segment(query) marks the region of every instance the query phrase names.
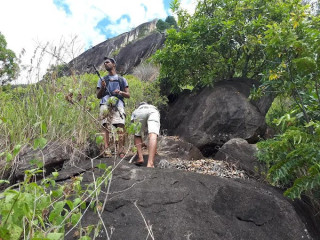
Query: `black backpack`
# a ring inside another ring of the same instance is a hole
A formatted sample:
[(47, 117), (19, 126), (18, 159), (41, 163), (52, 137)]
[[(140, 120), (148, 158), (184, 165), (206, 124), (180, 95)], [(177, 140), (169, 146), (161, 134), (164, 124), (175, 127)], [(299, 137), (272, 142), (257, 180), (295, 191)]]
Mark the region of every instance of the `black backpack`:
[[(103, 78), (103, 79), (106, 83), (106, 91), (104, 96), (109, 95), (111, 94), (111, 96), (115, 96), (123, 102), (123, 103), (125, 107), (124, 97), (119, 95), (114, 95), (111, 93), (109, 94), (108, 87), (109, 81), (110, 83), (109, 75), (108, 75), (104, 77)], [(124, 91), (125, 90), (125, 86), (124, 79), (123, 77), (118, 75), (118, 80), (113, 80), (113, 82), (119, 82), (120, 87), (120, 91)]]

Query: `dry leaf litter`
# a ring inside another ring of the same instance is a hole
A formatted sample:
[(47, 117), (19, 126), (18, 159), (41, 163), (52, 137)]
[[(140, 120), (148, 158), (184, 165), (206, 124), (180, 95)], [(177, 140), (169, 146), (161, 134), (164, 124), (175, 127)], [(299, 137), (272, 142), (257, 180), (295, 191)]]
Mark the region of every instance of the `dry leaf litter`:
[(228, 178), (248, 178), (245, 171), (237, 169), (235, 165), (230, 163), (218, 160), (211, 159), (189, 160), (182, 160), (177, 158), (175, 159), (171, 159), (169, 163), (167, 160), (162, 160), (158, 163), (160, 168), (176, 168), (182, 170), (193, 172), (210, 175)]

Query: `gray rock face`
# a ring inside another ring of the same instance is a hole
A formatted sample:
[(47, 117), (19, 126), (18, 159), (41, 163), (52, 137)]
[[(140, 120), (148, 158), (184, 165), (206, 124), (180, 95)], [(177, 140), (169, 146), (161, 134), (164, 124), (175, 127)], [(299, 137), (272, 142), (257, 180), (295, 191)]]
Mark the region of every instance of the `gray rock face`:
[[(146, 223), (152, 226), (152, 233), (155, 239), (204, 239), (221, 239), (225, 240), (234, 239), (252, 239), (269, 240), (288, 239), (295, 240), (309, 237), (304, 224), (296, 213), (290, 202), (286, 199), (274, 188), (248, 180), (235, 180), (187, 172), (174, 169), (163, 169), (159, 170), (139, 167), (123, 162), (114, 172), (110, 193), (107, 203), (102, 214), (102, 218), (108, 231), (113, 228), (112, 239), (148, 239), (148, 231), (146, 227)], [(98, 220), (97, 215), (88, 210), (82, 222), (83, 226), (91, 224), (97, 224)], [(84, 183), (92, 183), (92, 173), (86, 171), (84, 175)], [(103, 229), (97, 239), (106, 239), (106, 235)], [(102, 194), (99, 200), (103, 201), (105, 196)], [(73, 239), (71, 234), (64, 239)], [(98, 174), (97, 169), (94, 174)]]
[(239, 168), (245, 171), (249, 175), (258, 177), (260, 172), (263, 170), (263, 166), (259, 162), (256, 156), (257, 150), (258, 150), (255, 144), (250, 144), (245, 140), (240, 138), (236, 138), (230, 140), (223, 145), (218, 151), (214, 158), (218, 160), (223, 160), (235, 164)]
[[(72, 153), (72, 149), (67, 145), (61, 142), (57, 141), (58, 142), (51, 142), (46, 145), (43, 150), (35, 150), (30, 147), (26, 147), (22, 149), (17, 158), (13, 167), (13, 171), (11, 172), (10, 181), (16, 181), (23, 180), (25, 174), (25, 170), (29, 170), (32, 169), (37, 168), (38, 164), (41, 164), (46, 170), (46, 175), (49, 175), (52, 171), (61, 169), (65, 161), (70, 160)], [(79, 159), (79, 155), (75, 157)]]
[(179, 137), (175, 136), (161, 136), (159, 137), (158, 146), (158, 152), (160, 156), (160, 158), (167, 158), (165, 159), (174, 158), (179, 158), (187, 160), (197, 160), (203, 158), (203, 156), (199, 149), (193, 145), (180, 139)]
[[(148, 231), (145, 224), (152, 226), (151, 231), (155, 239), (221, 239), (225, 240), (234, 239), (276, 239), (310, 239), (318, 234), (317, 223), (309, 221), (310, 217), (304, 216), (305, 208), (296, 201), (295, 205), (299, 206), (299, 215), (289, 200), (283, 197), (282, 193), (278, 189), (247, 179), (234, 179), (194, 173), (173, 168), (163, 169), (158, 168), (161, 157), (156, 157), (155, 169), (139, 167), (129, 163), (128, 157), (120, 162), (119, 160), (100, 158), (93, 160), (80, 158), (70, 159), (70, 150), (63, 144), (57, 142), (50, 144), (41, 152), (25, 148), (19, 157), (21, 165), (17, 165), (16, 177), (21, 176), (23, 170), (31, 167), (27, 162), (35, 156), (44, 156), (45, 169), (51, 168), (60, 172), (56, 182), (60, 184), (71, 181), (72, 177), (82, 174), (83, 178), (83, 188), (93, 182), (93, 174), (96, 180), (103, 172), (96, 166), (101, 163), (105, 163), (109, 166), (116, 166), (113, 171), (110, 191), (107, 196), (107, 200), (101, 216), (110, 236), (112, 228), (111, 239), (147, 239)], [(185, 158), (198, 155), (191, 154), (194, 147), (187, 143), (183, 144), (182, 140), (170, 137), (160, 139), (160, 152), (165, 154), (168, 160), (178, 154), (181, 149)], [(97, 225), (99, 218), (90, 207), (82, 219), (82, 226)], [(106, 185), (98, 198), (102, 203), (106, 199), (107, 187)], [(107, 239), (104, 227), (96, 239)], [(74, 239), (74, 232), (70, 232), (64, 239)], [(309, 235), (306, 227), (313, 230)], [(86, 201), (89, 205), (90, 198)]]
[(94, 73), (93, 68), (88, 68), (88, 65), (93, 64), (97, 67), (98, 70), (105, 70), (103, 64), (105, 56), (114, 57), (117, 61), (117, 69), (120, 74), (130, 73), (133, 69), (136, 66), (149, 57), (158, 49), (162, 47), (165, 38), (163, 34), (156, 32), (156, 24), (158, 20), (156, 18), (155, 20), (142, 24), (129, 32), (120, 35), (111, 39), (105, 41), (89, 49), (74, 59), (67, 65), (78, 74), (82, 74), (88, 72)]
[(143, 38), (137, 40), (128, 44), (120, 50), (119, 54), (116, 57), (117, 63), (117, 69), (122, 75), (132, 73), (133, 69), (155, 53), (159, 49), (163, 46), (165, 39), (165, 35), (158, 32), (154, 32), (149, 35)]
[(168, 135), (177, 135), (198, 147), (205, 156), (210, 156), (216, 151), (215, 147), (220, 146), (224, 143), (233, 138), (241, 138), (245, 139), (251, 143), (257, 141), (259, 135), (263, 135), (266, 128), (265, 119), (266, 107), (271, 105), (273, 99), (263, 99), (264, 105), (258, 101), (251, 103), (248, 99), (249, 93), (253, 83), (251, 80), (243, 79), (236, 79), (238, 80), (226, 81), (217, 83), (214, 88), (206, 88), (194, 93), (185, 93), (178, 97), (176, 101), (169, 106), (168, 112), (164, 113), (163, 128), (168, 129)]

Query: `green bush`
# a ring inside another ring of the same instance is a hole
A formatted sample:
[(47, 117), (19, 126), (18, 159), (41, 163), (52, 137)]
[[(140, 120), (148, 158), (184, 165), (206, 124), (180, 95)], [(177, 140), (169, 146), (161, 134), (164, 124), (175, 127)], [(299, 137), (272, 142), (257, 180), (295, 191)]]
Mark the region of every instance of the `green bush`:
[(285, 115), (286, 113), (290, 111), (290, 107), (291, 107), (293, 103), (291, 99), (289, 97), (285, 97), (279, 96), (275, 98), (271, 106), (266, 115), (266, 121), (267, 125), (271, 127), (277, 131), (275, 132), (281, 132), (283, 127), (282, 124), (280, 127), (279, 125), (275, 119), (278, 119)]
[[(17, 184), (6, 189), (0, 193), (0, 239), (7, 240), (32, 239), (57, 240), (64, 239), (74, 228), (78, 234), (79, 239), (90, 239), (89, 235), (98, 236), (102, 219), (97, 216), (97, 225), (82, 228), (80, 222), (85, 211), (90, 208), (96, 213), (102, 209), (103, 202), (99, 201), (98, 197), (101, 193), (101, 188), (107, 185), (111, 175), (111, 167), (106, 167), (104, 163), (97, 166), (102, 170), (102, 175), (86, 186), (81, 185), (82, 180), (82, 176), (75, 177), (63, 185), (58, 184), (55, 180), (58, 176), (58, 172), (53, 172), (51, 176), (40, 181), (36, 182), (31, 181), (43, 170), (39, 169), (31, 169), (26, 171), (26, 175), (24, 181)], [(0, 180), (0, 184), (4, 182)]]
[[(267, 165), (269, 169), (268, 174), (268, 180), (274, 185), (287, 189), (284, 194), (291, 198), (300, 198), (302, 193), (312, 196), (320, 186), (320, 126), (319, 122), (313, 123), (312, 124), (305, 127), (289, 127), (283, 134), (279, 135), (272, 139), (260, 142), (257, 145), (259, 150), (258, 153), (258, 158)], [(309, 128), (312, 125), (314, 129), (314, 133), (310, 133)]]

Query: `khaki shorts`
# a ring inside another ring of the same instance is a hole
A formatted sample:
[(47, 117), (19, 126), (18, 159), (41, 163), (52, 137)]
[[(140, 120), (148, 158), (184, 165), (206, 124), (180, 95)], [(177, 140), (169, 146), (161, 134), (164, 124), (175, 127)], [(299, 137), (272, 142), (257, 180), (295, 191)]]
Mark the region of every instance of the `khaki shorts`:
[(147, 126), (148, 129), (148, 133), (154, 133), (158, 135), (159, 135), (160, 127), (160, 114), (156, 107), (152, 105), (142, 105), (132, 113), (131, 119), (135, 122), (139, 122), (141, 123), (141, 127), (140, 131), (135, 133), (136, 136), (141, 136)]
[[(111, 111), (112, 111), (110, 118), (107, 117), (109, 109), (108, 105), (102, 104), (104, 105), (100, 105), (100, 117), (101, 123), (102, 125), (108, 123), (115, 125), (116, 124), (125, 124), (125, 113), (124, 108), (120, 107), (116, 108), (119, 110), (112, 109)], [(109, 122), (108, 120), (109, 118)]]

